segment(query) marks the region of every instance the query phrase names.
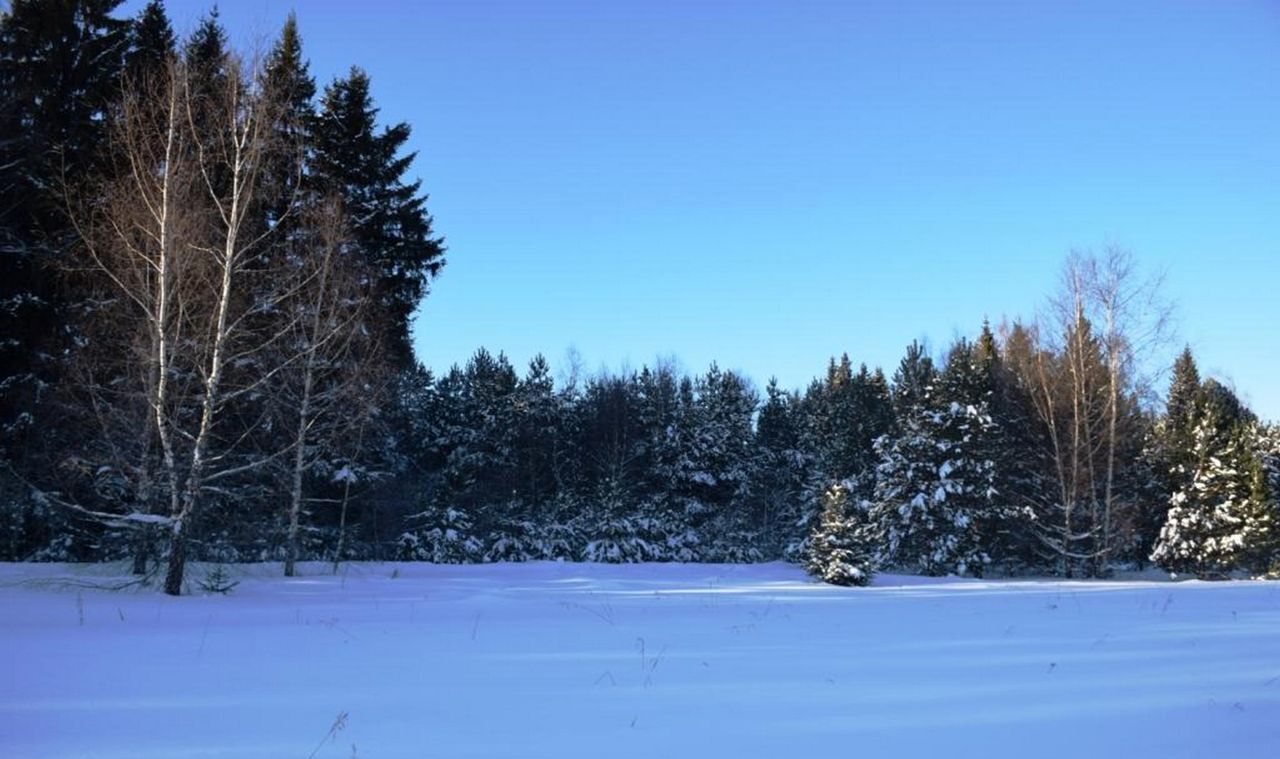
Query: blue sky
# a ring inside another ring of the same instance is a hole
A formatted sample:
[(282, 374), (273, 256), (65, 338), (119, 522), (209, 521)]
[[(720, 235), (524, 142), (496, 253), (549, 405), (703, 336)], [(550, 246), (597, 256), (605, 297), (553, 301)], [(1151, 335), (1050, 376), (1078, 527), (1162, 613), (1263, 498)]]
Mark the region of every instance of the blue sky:
[[(691, 371), (716, 361), (756, 378), (801, 387), (839, 352), (891, 371), (908, 341), (926, 337), (936, 349), (989, 319), (1031, 314), (1053, 288), (1066, 251), (1115, 244), (1130, 249), (1146, 269), (1165, 273), (1165, 294), (1178, 305), (1178, 344), (1190, 342), (1205, 372), (1227, 379), (1268, 419), (1280, 415), (1280, 3), (1254, 2), (506, 2), (296, 2), (306, 52), (321, 83), (357, 64), (368, 70), (385, 121), (408, 121), (437, 230), (448, 238), (449, 262), (417, 320), (416, 345), (422, 362), (437, 369), (465, 360), (478, 345), (504, 350), (520, 365), (541, 351), (558, 367), (572, 345), (590, 370), (674, 355)], [(238, 45), (270, 40), (294, 3), (275, 0), (222, 0), (221, 15)], [(179, 31), (190, 29), (207, 4), (169, 0)]]

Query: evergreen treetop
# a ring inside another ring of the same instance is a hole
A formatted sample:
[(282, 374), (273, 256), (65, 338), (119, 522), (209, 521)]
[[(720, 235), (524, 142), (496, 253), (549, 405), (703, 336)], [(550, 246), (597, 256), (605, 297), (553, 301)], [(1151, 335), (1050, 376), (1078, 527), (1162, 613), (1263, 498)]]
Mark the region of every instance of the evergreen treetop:
[(125, 72), (134, 86), (141, 86), (149, 79), (153, 79), (176, 53), (177, 40), (163, 4), (162, 0), (150, 0), (130, 25), (129, 46), (125, 59)]
[(414, 311), (426, 293), (429, 282), (444, 264), (444, 242), (434, 235), (420, 180), (407, 181), (405, 177), (417, 153), (403, 152), (410, 135), (410, 125), (400, 122), (379, 130), (368, 75), (354, 66), (346, 77), (337, 79), (325, 87), (314, 132), (314, 151), (309, 178), (319, 192), (341, 196), (352, 219), (353, 241), (376, 273), (378, 300), (388, 317), (387, 348), (397, 364), (410, 365), (413, 354), (409, 331)]

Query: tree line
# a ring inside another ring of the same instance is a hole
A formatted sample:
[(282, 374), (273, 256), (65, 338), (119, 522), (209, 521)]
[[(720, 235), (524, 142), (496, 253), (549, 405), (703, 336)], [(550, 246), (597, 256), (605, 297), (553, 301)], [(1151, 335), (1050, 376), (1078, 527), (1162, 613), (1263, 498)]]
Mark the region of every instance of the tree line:
[(983, 326), (936, 356), (912, 343), (891, 377), (842, 356), (802, 392), (766, 385), (716, 366), (692, 376), (666, 361), (636, 371), (571, 373), (557, 382), (541, 356), (521, 370), (486, 349), (438, 376), (415, 362), (409, 336), (413, 313), (445, 261), (419, 182), (409, 179), (408, 124), (380, 126), (367, 75), (356, 68), (317, 91), (293, 16), (260, 60), (230, 51), (215, 10), (184, 40), (178, 40), (158, 0), (129, 21), (115, 18), (116, 0), (18, 0), (0, 20), (0, 223), (0, 453), (0, 558), (10, 560), (131, 560), (138, 575), (162, 575), (166, 592), (183, 592), (186, 561), (281, 561), (290, 575), (300, 560), (401, 559), (449, 562), (549, 559), (603, 561), (797, 561), (830, 583), (861, 584), (882, 568), (936, 575), (1033, 573), (1091, 577), (1149, 564), (1201, 577), (1275, 573), (1280, 555), (1280, 433), (1264, 424), (1220, 381), (1201, 378), (1189, 349), (1177, 360), (1165, 399), (1145, 371), (1166, 324), (1158, 288), (1122, 249), (1070, 255), (1058, 293), (1037, 319)]

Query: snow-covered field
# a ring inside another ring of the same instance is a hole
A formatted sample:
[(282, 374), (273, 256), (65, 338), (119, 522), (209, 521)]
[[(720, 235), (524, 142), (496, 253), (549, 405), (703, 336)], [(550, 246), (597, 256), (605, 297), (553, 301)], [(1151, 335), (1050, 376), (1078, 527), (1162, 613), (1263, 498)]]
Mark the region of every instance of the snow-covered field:
[(365, 757), (780, 757), (827, 756), (1013, 757), (1280, 757), (1280, 583), (982, 582), (884, 576), (870, 589), (841, 589), (813, 584), (792, 566), (534, 564), (475, 566), (358, 564), (336, 577), (313, 565), (298, 579), (274, 578), (275, 566), (238, 568), (243, 580), (232, 594), (168, 598), (151, 591), (108, 592), (80, 586), (108, 580), (114, 567), (0, 565), (0, 757), (46, 757)]

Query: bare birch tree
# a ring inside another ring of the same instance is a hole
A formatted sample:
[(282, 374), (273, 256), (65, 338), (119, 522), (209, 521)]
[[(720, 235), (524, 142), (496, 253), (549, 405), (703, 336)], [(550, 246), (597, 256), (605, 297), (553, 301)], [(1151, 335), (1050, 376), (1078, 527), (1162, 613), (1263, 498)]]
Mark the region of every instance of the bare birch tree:
[(1139, 408), (1147, 383), (1141, 371), (1145, 356), (1162, 342), (1170, 311), (1159, 296), (1159, 279), (1140, 279), (1129, 253), (1113, 246), (1101, 256), (1073, 250), (1064, 265), (1061, 290), (1030, 330), (1031, 349), (1015, 368), (1030, 394), (1039, 423), (1043, 426), (1053, 470), (1054, 492), (1051, 502), (1039, 504), (1038, 537), (1068, 577), (1080, 569), (1095, 574), (1104, 573), (1118, 543), (1117, 518), (1134, 504), (1121, 501), (1117, 478), (1127, 462), (1122, 458), (1140, 448)]
[[(272, 394), (293, 432), (288, 478), (284, 575), (294, 576), (299, 555), (301, 522), (309, 501), (305, 487), (308, 472), (318, 467), (327, 457), (334, 458), (346, 443), (344, 437), (362, 437), (365, 416), (360, 410), (366, 406), (381, 363), (369, 324), (370, 277), (351, 245), (340, 203), (332, 199), (318, 203), (303, 214), (298, 237), (288, 264), (296, 281), (285, 307), (295, 315), (290, 321), (293, 331), (283, 349), (299, 356), (281, 375)], [(350, 497), (351, 471), (346, 467), (329, 473), (329, 480), (343, 483), (343, 506)]]
[(132, 331), (142, 335), (139, 364), (144, 367), (144, 388), (167, 497), (163, 518), (170, 537), (165, 593), (181, 593), (187, 557), (188, 533), (208, 494), (230, 478), (258, 469), (285, 451), (256, 452), (250, 457), (232, 455), (250, 438), (255, 424), (225, 436), (220, 428), (232, 405), (265, 387), (270, 378), (300, 357), (276, 349), (294, 325), (261, 316), (277, 312), (291, 292), (261, 286), (271, 276), (263, 270), (262, 248), (273, 230), (255, 217), (263, 165), (272, 147), (277, 106), (244, 72), (239, 59), (228, 58), (224, 86), (195, 85), (191, 72), (180, 62), (172, 62), (165, 75), (151, 85), (127, 88), (112, 146), (115, 159), (128, 167), (122, 179), (107, 184), (100, 197), (76, 223), (89, 261), (130, 305), (131, 317), (114, 326), (122, 341)]

